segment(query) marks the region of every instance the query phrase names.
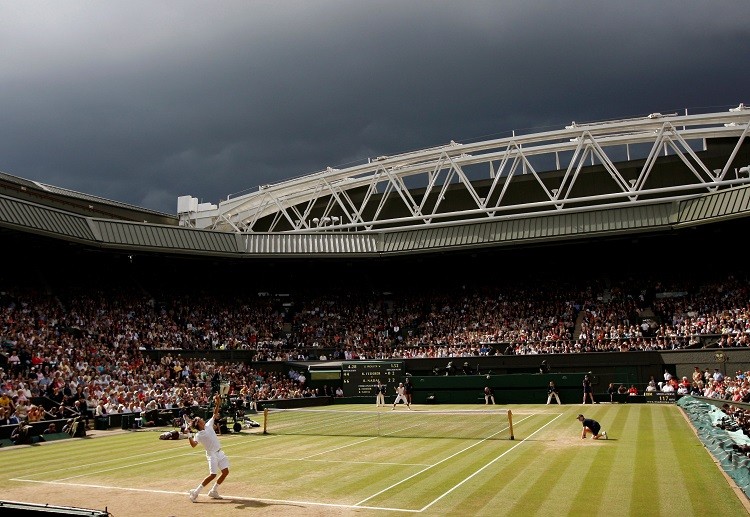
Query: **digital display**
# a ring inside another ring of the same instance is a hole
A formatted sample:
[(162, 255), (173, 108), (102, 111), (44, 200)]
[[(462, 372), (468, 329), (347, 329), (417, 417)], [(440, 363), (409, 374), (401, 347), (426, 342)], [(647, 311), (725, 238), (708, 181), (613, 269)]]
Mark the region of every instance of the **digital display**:
[(311, 381), (328, 380), (341, 380), (341, 371), (337, 370), (310, 370)]
[(676, 403), (676, 394), (673, 392), (661, 393), (663, 392), (645, 392), (644, 394), (647, 403)]
[(376, 386), (381, 382), (387, 385), (387, 395), (394, 395), (397, 384), (404, 381), (404, 361), (353, 361), (342, 363), (342, 387), (345, 397), (362, 396), (376, 396)]

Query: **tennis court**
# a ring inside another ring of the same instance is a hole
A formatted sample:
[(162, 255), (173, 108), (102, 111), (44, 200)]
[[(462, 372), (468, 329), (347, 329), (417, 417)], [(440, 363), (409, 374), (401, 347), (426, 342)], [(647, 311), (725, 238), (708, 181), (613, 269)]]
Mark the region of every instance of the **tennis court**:
[[(350, 515), (368, 516), (423, 515), (636, 515), (747, 513), (745, 495), (736, 492), (698, 439), (677, 406), (663, 404), (603, 404), (592, 406), (517, 405), (469, 410), (467, 406), (416, 406), (412, 411), (360, 405), (335, 406), (316, 410), (270, 413), (267, 434), (248, 430), (221, 436), (222, 447), (231, 460), (230, 474), (222, 489), (223, 500), (210, 500), (204, 491), (195, 504), (186, 495), (208, 472), (202, 448), (191, 449), (186, 440), (158, 440), (158, 431), (114, 432), (110, 435), (0, 451), (4, 463), (2, 499), (109, 510), (113, 516), (132, 515), (188, 516), (216, 512), (226, 515)], [(601, 422), (610, 440), (582, 440), (576, 415), (581, 412)], [(508, 426), (508, 409), (513, 415), (513, 441)]]

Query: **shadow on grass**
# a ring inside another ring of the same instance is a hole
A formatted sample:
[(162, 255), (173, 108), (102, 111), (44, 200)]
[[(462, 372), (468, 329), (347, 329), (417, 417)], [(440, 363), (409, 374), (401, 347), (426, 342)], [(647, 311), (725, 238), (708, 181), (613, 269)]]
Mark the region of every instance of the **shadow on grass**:
[(246, 509), (252, 509), (272, 507), (284, 507), (305, 508), (305, 506), (301, 504), (278, 502), (269, 503), (254, 499), (248, 498), (227, 497), (225, 496), (221, 499), (199, 500), (195, 502), (198, 504), (203, 504), (224, 505), (228, 504), (235, 505), (235, 509), (239, 510)]

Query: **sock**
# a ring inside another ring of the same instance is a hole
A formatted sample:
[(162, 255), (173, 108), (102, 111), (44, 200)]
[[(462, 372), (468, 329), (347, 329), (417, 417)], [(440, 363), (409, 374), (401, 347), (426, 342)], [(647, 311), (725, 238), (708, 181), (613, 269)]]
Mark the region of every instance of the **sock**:
[(218, 489), (218, 485), (219, 487), (218, 483), (215, 483), (211, 489), (211, 491), (217, 491)]
[(198, 493), (202, 490), (203, 486), (202, 484), (199, 484), (197, 488), (195, 489), (196, 493)]

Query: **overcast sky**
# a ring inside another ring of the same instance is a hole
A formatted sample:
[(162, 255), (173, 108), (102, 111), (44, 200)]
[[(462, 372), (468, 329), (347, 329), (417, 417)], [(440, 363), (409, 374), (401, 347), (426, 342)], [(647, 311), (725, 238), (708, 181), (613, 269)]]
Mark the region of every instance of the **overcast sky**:
[(379, 0), (157, 1), (0, 0), (0, 172), (173, 214), (180, 195), (190, 195), (211, 203), (272, 183), (335, 167), (342, 168), (374, 157), (443, 144), (508, 136), (514, 131), (561, 129), (565, 124), (645, 115), (652, 113), (724, 111), (750, 100), (750, 27), (747, 0), (698, 0), (559, 1), (549, 0), (441, 1)]

